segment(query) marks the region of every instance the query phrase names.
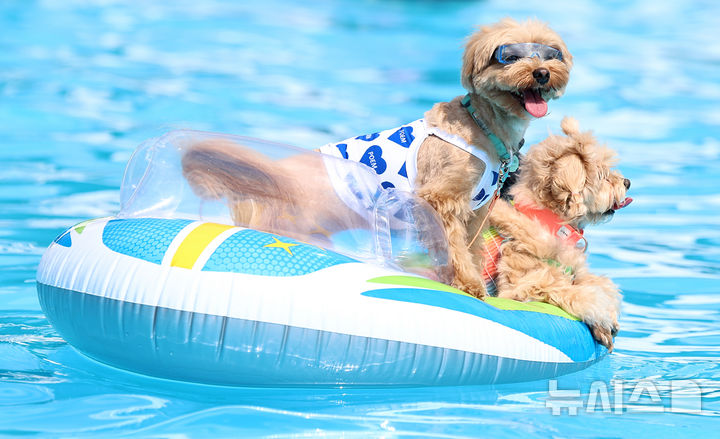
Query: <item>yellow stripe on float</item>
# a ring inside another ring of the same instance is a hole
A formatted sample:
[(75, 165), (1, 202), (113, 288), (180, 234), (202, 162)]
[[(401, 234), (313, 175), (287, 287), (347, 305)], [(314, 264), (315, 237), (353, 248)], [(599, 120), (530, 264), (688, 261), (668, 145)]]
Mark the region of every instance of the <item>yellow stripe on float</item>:
[(233, 226), (213, 223), (204, 223), (192, 230), (182, 242), (175, 253), (171, 261), (170, 265), (176, 267), (191, 269), (203, 251), (208, 245), (212, 241), (222, 233), (227, 230), (233, 228)]

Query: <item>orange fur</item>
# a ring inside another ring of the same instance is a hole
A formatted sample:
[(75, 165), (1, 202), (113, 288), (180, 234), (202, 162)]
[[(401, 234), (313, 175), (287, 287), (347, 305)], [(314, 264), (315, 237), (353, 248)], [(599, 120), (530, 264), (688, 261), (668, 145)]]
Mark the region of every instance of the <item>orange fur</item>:
[[(521, 23), (507, 19), (494, 25), (483, 27), (469, 38), (463, 58), (462, 83), (471, 95), (472, 103), (492, 132), (502, 140), (508, 148), (516, 149), (532, 117), (517, 96), (529, 87), (535, 90), (547, 101), (561, 96), (568, 81), (572, 58), (561, 38), (546, 25), (536, 20)], [(485, 164), (466, 152), (434, 136), (429, 136), (419, 148), (417, 160), (417, 178), (414, 184), (415, 192), (429, 203), (440, 215), (448, 238), (451, 263), (453, 269), (452, 284), (478, 297), (484, 297), (485, 288), (481, 272), (480, 243), (470, 246), (470, 242), (479, 230), (488, 212), (488, 205), (473, 212), (470, 207), (471, 191), (482, 176)], [(253, 157), (241, 157), (236, 153), (227, 153), (228, 162), (248, 159), (247, 163), (234, 166), (238, 171), (251, 167), (263, 172), (250, 171), (249, 176), (258, 175), (259, 181), (251, 182), (242, 176), (229, 174), (203, 177), (198, 175), (214, 172), (206, 161), (209, 157), (226, 154), (212, 146), (205, 155), (200, 152), (208, 145), (196, 145), (183, 160), (184, 171), (193, 185), (208, 185), (212, 187), (197, 192), (215, 194), (229, 192), (229, 199), (247, 198), (245, 190), (251, 192), (260, 185), (281, 190), (284, 198), (263, 207), (251, 202), (233, 202), (236, 219), (256, 218), (257, 223), (265, 225), (272, 221), (257, 219), (267, 217), (277, 221), (277, 212), (287, 208), (279, 205), (282, 201), (293, 207), (299, 204), (312, 210), (318, 223), (324, 224), (333, 223), (322, 219), (332, 215), (336, 200), (328, 202), (325, 194), (320, 201), (313, 190), (313, 181), (308, 181), (292, 175), (299, 166), (287, 166), (281, 162), (256, 162)], [(461, 96), (447, 102), (438, 103), (424, 115), (427, 123), (487, 151), (490, 156), (497, 156), (493, 145), (460, 103)], [(498, 46), (518, 42), (535, 42), (555, 47), (563, 51), (563, 61), (555, 60), (541, 61), (536, 58), (523, 59), (513, 64), (504, 65), (493, 60), (493, 52)], [(550, 81), (543, 85), (535, 82), (532, 71), (540, 66), (550, 71)], [(304, 156), (306, 169), (322, 169), (322, 156)], [(329, 187), (326, 181), (316, 181), (319, 187)], [(271, 176), (269, 184), (264, 176)]]
[[(609, 278), (589, 273), (585, 254), (557, 238), (534, 219), (522, 214), (506, 201), (499, 200), (490, 216), (490, 224), (506, 239), (502, 245), (496, 281), (498, 296), (523, 301), (543, 301), (556, 305), (577, 316), (589, 325), (595, 338), (611, 350), (613, 345), (612, 337), (618, 330), (618, 318), (621, 294)], [(580, 228), (606, 220), (614, 214), (614, 206), (624, 201), (629, 183), (618, 171), (611, 168), (615, 163), (615, 153), (608, 148), (598, 145), (591, 132), (580, 132), (577, 122), (571, 118), (565, 118), (561, 125), (566, 136), (552, 135), (537, 145), (533, 146), (521, 162), (519, 178), (510, 191), (516, 202), (550, 209), (573, 227)], [(546, 263), (547, 258), (574, 269), (574, 276), (566, 274), (563, 268)]]

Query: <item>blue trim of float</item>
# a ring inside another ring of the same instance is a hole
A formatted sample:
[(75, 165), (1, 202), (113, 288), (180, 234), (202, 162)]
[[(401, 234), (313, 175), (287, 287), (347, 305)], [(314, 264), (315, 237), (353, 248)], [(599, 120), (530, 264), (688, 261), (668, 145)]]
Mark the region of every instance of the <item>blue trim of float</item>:
[(558, 349), (574, 361), (579, 362), (591, 361), (607, 354), (607, 348), (595, 342), (586, 324), (558, 316), (533, 311), (511, 310), (501, 310), (475, 298), (455, 293), (436, 290), (413, 288), (387, 288), (365, 291), (362, 295), (372, 297), (403, 302), (415, 303), (443, 308), (461, 312), (493, 321), (526, 334)]
[(53, 242), (57, 244), (67, 248), (71, 247), (72, 244), (71, 233), (72, 228), (67, 230), (57, 237)]
[(110, 365), (164, 378), (224, 385), (281, 386), (341, 385), (390, 386), (458, 385), (504, 383), (545, 379), (581, 370), (598, 361), (599, 357), (589, 361), (570, 363), (547, 363), (513, 359), (436, 347), (190, 312), (126, 302), (37, 283), (40, 305), (51, 323), (67, 342), (90, 357)]

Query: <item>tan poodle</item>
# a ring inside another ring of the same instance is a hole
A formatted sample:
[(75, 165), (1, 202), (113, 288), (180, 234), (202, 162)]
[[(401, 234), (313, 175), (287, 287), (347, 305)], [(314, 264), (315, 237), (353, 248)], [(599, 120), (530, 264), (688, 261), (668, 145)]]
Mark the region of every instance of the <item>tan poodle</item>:
[(548, 101), (562, 96), (568, 81), (573, 59), (561, 38), (545, 24), (535, 20), (519, 23), (509, 18), (483, 28), (469, 37), (463, 57), (462, 84), (469, 93), (435, 105), (419, 120), (400, 127), (323, 146), (319, 150), (325, 154), (303, 155), (300, 165), (295, 158), (272, 161), (240, 148), (229, 148), (221, 141), (197, 143), (183, 157), (184, 174), (199, 195), (214, 197), (226, 197), (231, 201), (236, 221), (262, 228), (282, 227), (283, 218), (294, 218), (293, 212), (313, 211), (313, 220), (307, 224), (307, 234), (333, 232), (331, 222), (323, 219), (337, 215), (339, 203), (347, 203), (338, 197), (330, 199), (328, 194), (319, 195), (316, 189), (329, 187), (326, 173), (308, 174), (307, 170), (328, 167), (327, 155), (358, 161), (375, 171), (379, 184), (415, 193), (430, 204), (441, 217), (449, 245), (453, 285), (478, 297), (486, 294), (481, 267), (481, 239), (476, 239), (483, 225), (496, 191), (517, 159), (526, 129), (531, 120), (546, 115)]
[[(492, 264), (492, 257), (486, 256), (485, 274), (494, 280), (498, 296), (523, 301), (542, 301), (557, 305), (587, 323), (596, 339), (611, 350), (614, 336), (618, 329), (618, 318), (621, 296), (618, 289), (609, 278), (589, 273), (585, 252), (587, 244), (583, 235), (584, 227), (609, 220), (617, 210), (633, 201), (625, 196), (631, 182), (611, 167), (615, 164), (615, 152), (599, 144), (590, 132), (580, 132), (578, 124), (573, 118), (564, 118), (561, 125), (565, 136), (553, 135), (531, 148), (521, 161), (519, 176), (509, 192), (513, 202), (499, 199), (489, 217), (490, 231), (485, 237), (493, 237), (499, 248), (499, 260)], [(492, 246), (487, 244), (488, 254), (492, 253)]]

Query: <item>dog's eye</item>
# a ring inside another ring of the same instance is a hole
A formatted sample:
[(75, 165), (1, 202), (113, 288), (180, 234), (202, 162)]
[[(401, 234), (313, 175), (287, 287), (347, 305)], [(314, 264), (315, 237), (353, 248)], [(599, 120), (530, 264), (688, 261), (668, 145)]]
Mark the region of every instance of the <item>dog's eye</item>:
[(518, 56), (514, 55), (511, 55), (505, 58), (506, 63), (507, 62), (511, 62), (509, 63), (515, 62), (520, 59)]

